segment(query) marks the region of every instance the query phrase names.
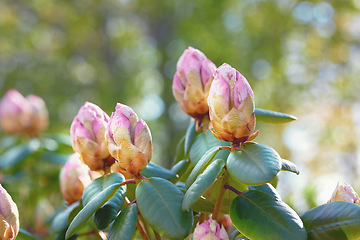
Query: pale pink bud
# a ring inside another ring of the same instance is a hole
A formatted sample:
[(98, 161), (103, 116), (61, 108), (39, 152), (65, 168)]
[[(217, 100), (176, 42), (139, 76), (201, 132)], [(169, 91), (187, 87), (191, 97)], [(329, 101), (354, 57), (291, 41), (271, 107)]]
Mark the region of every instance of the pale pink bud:
[(49, 122), (48, 117), (48, 112), (45, 103), (42, 98), (39, 97), (35, 95), (30, 95), (26, 97), (32, 108), (32, 120), (31, 118), (32, 126), (32, 131), (31, 135), (35, 136), (39, 133), (47, 128)]
[(198, 222), (192, 237), (192, 240), (228, 240), (229, 238), (227, 233), (224, 227), (219, 225), (216, 221), (211, 218), (210, 219), (200, 224)]
[(197, 120), (201, 120), (204, 118), (208, 118), (208, 108), (207, 99), (212, 80), (213, 80), (213, 74), (216, 69), (216, 65), (209, 60), (202, 52), (197, 49), (190, 47), (184, 51), (177, 63), (177, 70), (174, 76), (172, 88), (174, 96), (180, 107), (183, 111)]
[(106, 134), (107, 143), (110, 154), (118, 161), (112, 166), (112, 170), (128, 176), (135, 175), (145, 168), (149, 161), (151, 160), (153, 152), (151, 134), (147, 124), (143, 120), (138, 118), (135, 112), (128, 106), (118, 103), (115, 111), (112, 115), (109, 121), (109, 125)]
[(104, 169), (106, 165), (110, 166), (114, 161), (114, 159), (110, 157), (110, 155), (106, 145), (105, 136), (106, 129), (108, 124), (109, 117), (101, 108), (94, 104), (87, 101), (80, 109), (77, 115), (74, 119), (71, 125), (70, 132), (73, 147), (76, 152), (80, 154), (80, 158), (91, 170), (96, 171)]
[(73, 153), (75, 154), (70, 155), (67, 161), (61, 170), (59, 175), (60, 185), (61, 192), (64, 198), (69, 205), (81, 199), (84, 188), (92, 181), (90, 168), (86, 165), (79, 159), (80, 155), (77, 153)]
[(0, 239), (12, 240), (15, 239), (19, 231), (19, 214), (17, 206), (5, 189), (0, 185)]
[(16, 89), (12, 89), (7, 92), (3, 98), (0, 103), (0, 117), (2, 129), (9, 134), (24, 134), (31, 137), (35, 137), (48, 126), (48, 114), (46, 106), (44, 101), (39, 97), (34, 95), (30, 95), (26, 98), (21, 95)]
[(217, 69), (214, 74), (214, 79), (209, 94), (208, 100), (209, 108), (209, 112), (213, 135), (217, 138), (224, 141), (232, 142), (236, 144), (246, 141), (253, 132), (255, 128), (256, 121), (254, 112), (255, 108), (253, 92), (245, 77), (241, 75), (238, 71), (225, 63)]
[(345, 182), (341, 184), (338, 183), (332, 195), (330, 200), (327, 202), (342, 201), (354, 203), (360, 205), (360, 199), (358, 195), (354, 190), (348, 183)]

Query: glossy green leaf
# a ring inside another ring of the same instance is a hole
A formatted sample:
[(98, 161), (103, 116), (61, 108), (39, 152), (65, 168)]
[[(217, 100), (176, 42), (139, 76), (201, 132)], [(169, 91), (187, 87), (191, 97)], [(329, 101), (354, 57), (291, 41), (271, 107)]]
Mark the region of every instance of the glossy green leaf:
[(253, 240), (274, 239), (292, 239), (297, 240), (307, 239), (307, 233), (300, 218), (296, 213), (296, 212), (283, 202), (263, 192), (257, 191), (255, 190), (246, 192), (236, 198), (231, 205), (230, 210), (230, 217), (232, 222), (237, 229), (247, 237)]
[(184, 151), (185, 136), (183, 136), (180, 141), (179, 141), (177, 145), (175, 157), (174, 162), (175, 165), (178, 161), (185, 159), (186, 157), (184, 153), (185, 149)]
[[(126, 185), (122, 185), (113, 197), (96, 211), (93, 217), (94, 222), (98, 229), (104, 229), (115, 219), (119, 212), (123, 204), (125, 199), (126, 189)], [(125, 179), (122, 174), (117, 173), (114, 173), (98, 178), (92, 181), (85, 189), (82, 197), (83, 205), (86, 206), (96, 195), (100, 193), (109, 186), (123, 182)]]
[(149, 164), (140, 172), (146, 177), (160, 177), (168, 180), (176, 177), (176, 174), (173, 172), (152, 162), (147, 163)]
[[(198, 164), (197, 163), (207, 151), (213, 147), (218, 146), (230, 146), (230, 143), (228, 142), (223, 141), (219, 140), (212, 135), (211, 131), (207, 131), (206, 133), (202, 133), (198, 134), (195, 140), (190, 149), (190, 154), (189, 152), (190, 159), (194, 166), (195, 165)], [(229, 154), (230, 150), (223, 150), (217, 154), (216, 158), (225, 159), (226, 159)]]
[(256, 120), (260, 122), (273, 123), (287, 123), (293, 121), (298, 119), (294, 116), (287, 114), (279, 112), (268, 110), (256, 108), (255, 109)]
[(215, 146), (216, 147), (213, 147), (206, 152), (198, 162), (193, 169), (190, 174), (186, 181), (185, 186), (187, 188), (191, 187), (190, 186), (195, 180), (200, 173), (205, 170), (205, 168), (209, 165), (220, 150), (219, 147)]
[(65, 236), (65, 239), (68, 239), (77, 232), (77, 231), (94, 213), (110, 199), (112, 198), (119, 189), (121, 187), (120, 183), (116, 183), (109, 186), (95, 196), (91, 198), (80, 212), (78, 213), (70, 224)]
[[(114, 184), (121, 183), (125, 181), (125, 179), (123, 175), (119, 173), (111, 173), (111, 174), (92, 180), (90, 184), (84, 189), (82, 199), (83, 205), (86, 206), (88, 202), (89, 202), (98, 194), (106, 188)], [(122, 188), (126, 188), (125, 184)]]
[(221, 159), (217, 159), (208, 166), (203, 173), (200, 174), (186, 192), (182, 204), (182, 209), (188, 211), (192, 205), (194, 203), (206, 192), (215, 181), (218, 176), (222, 170), (225, 164), (225, 161)]
[(136, 204), (132, 204), (122, 210), (118, 217), (115, 220), (111, 228), (109, 233), (108, 240), (119, 240), (117, 239), (126, 240), (131, 240), (134, 234), (136, 226), (137, 218), (137, 208)]
[(0, 169), (7, 169), (16, 165), (20, 163), (27, 157), (31, 154), (39, 149), (40, 145), (40, 143), (38, 139), (32, 139), (26, 143), (21, 145), (16, 146), (11, 148), (3, 154), (0, 158)]
[(234, 178), (243, 183), (249, 185), (260, 185), (271, 181), (281, 169), (281, 159), (278, 153), (270, 147), (260, 144), (251, 143), (247, 143), (241, 150), (231, 152), (227, 160), (227, 167), (229, 172)]
[(304, 213), (300, 216), (303, 222), (308, 234), (308, 238), (312, 240), (334, 239), (339, 240), (345, 240), (360, 239), (360, 206), (352, 203), (338, 201), (340, 202), (331, 202), (314, 208)]
[(296, 165), (292, 162), (285, 159), (282, 159), (281, 161), (282, 165), (281, 170), (285, 171), (289, 171), (297, 174), (297, 176), (300, 172)]
[(183, 240), (190, 233), (193, 222), (193, 211), (182, 211), (181, 207), (184, 195), (176, 186), (167, 180), (155, 177), (153, 178), (149, 178), (148, 181), (143, 181), (137, 185), (136, 192), (136, 197), (139, 210), (144, 218), (153, 229), (166, 238), (177, 240), (175, 239)]
[(186, 165), (190, 163), (190, 161), (185, 159), (183, 160), (182, 160), (175, 164), (171, 169), (172, 172), (176, 174), (180, 174), (178, 173), (183, 169), (188, 167)]
[(69, 225), (68, 219), (70, 214), (75, 208), (79, 206), (79, 202), (75, 202), (68, 207), (57, 214), (54, 218), (51, 225), (52, 230), (55, 232), (55, 240), (61, 240), (65, 238), (65, 234), (67, 229)]
[(279, 200), (281, 200), (281, 198), (279, 194), (275, 188), (269, 183), (265, 183), (267, 184), (256, 186), (249, 186), (249, 190), (255, 190), (263, 192), (278, 199)]
[(192, 204), (191, 209), (195, 212), (199, 212), (212, 213), (214, 208), (214, 204), (213, 204), (209, 201), (206, 199), (202, 197), (199, 198), (199, 199), (195, 201), (196, 202)]
[(196, 121), (191, 121), (187, 129), (185, 136), (184, 148), (184, 152), (185, 156), (188, 156), (191, 146), (194, 140), (195, 134)]

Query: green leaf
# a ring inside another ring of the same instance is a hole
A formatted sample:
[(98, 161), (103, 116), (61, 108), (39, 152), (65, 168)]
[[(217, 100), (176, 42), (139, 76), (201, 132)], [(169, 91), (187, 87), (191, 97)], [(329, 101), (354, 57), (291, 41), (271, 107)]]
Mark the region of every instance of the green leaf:
[(240, 150), (235, 151), (231, 152), (227, 160), (227, 167), (230, 174), (237, 180), (245, 184), (250, 185), (260, 185), (271, 181), (281, 169), (281, 159), (279, 155), (276, 151), (269, 147), (261, 144), (250, 143), (246, 143), (244, 147)]
[(209, 165), (220, 150), (218, 146), (215, 146), (207, 151), (198, 162), (193, 169), (186, 181), (185, 186), (187, 188), (191, 187), (190, 186), (195, 180), (200, 173)]
[(174, 163), (176, 163), (181, 160), (186, 158), (185, 153), (184, 155), (184, 150), (185, 136), (183, 136), (179, 142), (177, 146), (176, 151)]
[(184, 152), (185, 156), (188, 156), (190, 149), (191, 146), (194, 140), (195, 134), (196, 121), (191, 121), (187, 129), (185, 136), (184, 148)]
[(111, 228), (109, 233), (108, 240), (119, 240), (117, 239), (126, 240), (131, 240), (134, 234), (136, 226), (137, 218), (137, 208), (136, 204), (132, 204), (122, 210), (118, 217), (115, 220)]
[(18, 240), (35, 240), (39, 239), (39, 238), (25, 230), (21, 228), (20, 227), (19, 232), (16, 238)]
[(249, 190), (255, 190), (266, 193), (267, 194), (274, 197), (279, 200), (281, 200), (281, 198), (278, 192), (277, 191), (271, 184), (267, 183), (266, 184), (257, 186), (249, 186)]
[[(223, 146), (230, 146), (230, 143), (228, 142), (223, 141), (219, 140), (212, 135), (211, 131), (207, 131), (206, 133), (202, 133), (198, 134), (195, 140), (190, 149), (190, 154), (189, 152), (190, 159), (193, 164), (194, 165), (198, 164), (197, 163), (207, 151), (213, 147), (218, 146), (216, 147)], [(219, 152), (216, 158), (225, 159), (226, 159), (229, 154), (230, 150), (222, 150), (224, 151)]]
[[(99, 230), (105, 229), (116, 217), (121, 209), (125, 199), (126, 189), (126, 185), (122, 185), (113, 197), (109, 201), (96, 211), (93, 217), (94, 222)], [(108, 175), (98, 178), (92, 181), (85, 189), (82, 197), (83, 205), (85, 206), (96, 196), (109, 186), (123, 182), (125, 180), (122, 174), (118, 173), (113, 173)]]
[(144, 218), (153, 229), (166, 238), (177, 240), (176, 239), (182, 240), (190, 233), (193, 222), (193, 213), (191, 209), (189, 212), (183, 211), (181, 207), (184, 195), (176, 186), (167, 180), (160, 178), (153, 177), (148, 179), (148, 181), (143, 181), (137, 185), (136, 192), (136, 198), (139, 210)]
[(214, 208), (214, 204), (213, 204), (209, 201), (206, 199), (202, 197), (201, 197), (194, 203), (193, 203), (191, 207), (194, 212), (201, 212), (212, 213)]
[(204, 172), (197, 177), (195, 181), (189, 188), (185, 194), (184, 199), (182, 203), (182, 210), (184, 210), (188, 211), (192, 205), (194, 203), (206, 192), (215, 181), (218, 176), (222, 170), (225, 164), (225, 161), (221, 159), (217, 159), (208, 166)]
[(147, 163), (149, 164), (140, 172), (146, 177), (160, 177), (168, 180), (176, 177), (176, 174), (173, 172), (156, 164), (152, 162)]
[(40, 141), (37, 139), (32, 139), (25, 144), (19, 145), (12, 148), (5, 152), (0, 158), (0, 169), (7, 169), (16, 165), (20, 163), (27, 157), (31, 154), (39, 149), (40, 145)]
[(360, 206), (352, 203), (339, 201), (337, 202), (331, 202), (314, 208), (304, 213), (300, 216), (304, 224), (308, 234), (308, 238), (312, 240), (328, 239), (345, 240), (360, 239)]
[(285, 171), (289, 171), (297, 174), (298, 176), (300, 172), (296, 165), (292, 162), (285, 159), (281, 159), (281, 161), (282, 165), (281, 170)]
[(287, 123), (293, 121), (298, 119), (294, 116), (287, 114), (279, 112), (272, 111), (263, 109), (255, 108), (255, 110), (256, 120), (260, 122), (273, 123)]
[(300, 218), (296, 213), (296, 212), (283, 202), (265, 193), (258, 191), (248, 191), (236, 198), (231, 205), (230, 210), (230, 217), (232, 222), (237, 229), (247, 237), (253, 240), (274, 239), (307, 239), (307, 233)]
[(90, 217), (102, 206), (111, 198), (112, 198), (121, 186), (120, 183), (116, 183), (109, 186), (95, 196), (91, 198), (80, 212), (78, 213), (70, 224), (65, 236), (65, 239), (69, 239), (70, 237), (76, 233), (76, 232)]
[(52, 222), (51, 227), (56, 234), (56, 235), (55, 239), (58, 240), (64, 239), (66, 231), (69, 225), (68, 219), (70, 214), (73, 210), (79, 206), (79, 202), (75, 202), (68, 207), (57, 214), (54, 218)]

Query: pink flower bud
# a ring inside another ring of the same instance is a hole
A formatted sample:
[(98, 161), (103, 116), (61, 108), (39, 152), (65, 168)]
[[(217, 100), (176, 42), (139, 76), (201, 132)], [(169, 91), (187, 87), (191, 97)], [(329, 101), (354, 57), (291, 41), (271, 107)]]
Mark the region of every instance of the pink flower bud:
[(11, 239), (9, 240), (15, 239), (19, 231), (19, 214), (17, 206), (5, 189), (0, 185), (0, 239)]
[(36, 136), (40, 132), (46, 129), (48, 125), (49, 121), (48, 120), (48, 112), (45, 103), (42, 98), (39, 97), (35, 95), (31, 95), (27, 96), (27, 98), (32, 108), (32, 125), (32, 131), (31, 135)]
[(147, 124), (143, 120), (138, 118), (135, 112), (128, 106), (118, 103), (115, 111), (112, 115), (109, 121), (109, 125), (106, 134), (108, 148), (110, 153), (117, 161), (112, 168), (112, 170), (122, 173), (127, 177), (135, 175), (145, 168), (149, 161), (151, 160), (153, 151), (152, 144), (151, 134)]
[(197, 120), (202, 120), (204, 117), (208, 119), (208, 108), (207, 99), (212, 80), (213, 80), (213, 74), (216, 69), (216, 65), (209, 60), (202, 52), (196, 49), (190, 47), (184, 51), (177, 63), (177, 70), (174, 76), (172, 88), (176, 100), (183, 111)]
[(332, 195), (330, 200), (327, 202), (342, 201), (354, 203), (360, 205), (360, 199), (358, 195), (354, 190), (348, 183), (344, 182), (345, 183), (341, 184), (338, 183)]
[(240, 74), (236, 69), (225, 63), (216, 70), (214, 74), (214, 79), (210, 90), (208, 99), (210, 119), (212, 127), (212, 133), (217, 138), (224, 141), (232, 142), (236, 144), (246, 141), (255, 129), (255, 123), (256, 123), (254, 111), (255, 107), (254, 102), (254, 96), (251, 88), (245, 77)]
[(106, 165), (110, 166), (114, 161), (114, 159), (110, 157), (110, 155), (106, 145), (105, 136), (106, 129), (108, 124), (109, 117), (101, 108), (94, 104), (87, 101), (80, 109), (77, 115), (74, 119), (71, 125), (70, 132), (73, 147), (76, 152), (80, 154), (80, 159), (93, 171), (98, 171), (103, 169)]
[(70, 155), (67, 161), (61, 170), (59, 175), (61, 192), (64, 198), (69, 205), (81, 199), (84, 188), (92, 181), (90, 168), (79, 160), (80, 155), (77, 153), (73, 153), (75, 154)]
[(9, 134), (24, 134), (31, 137), (35, 137), (48, 126), (48, 114), (46, 106), (44, 101), (39, 97), (35, 95), (30, 95), (26, 98), (21, 95), (17, 90), (12, 89), (7, 92), (3, 98), (0, 103), (0, 115), (1, 125), (4, 131)]
[(211, 218), (210, 219), (200, 224), (198, 222), (192, 237), (192, 240), (228, 240), (229, 238), (226, 231), (224, 227), (219, 225), (216, 221)]

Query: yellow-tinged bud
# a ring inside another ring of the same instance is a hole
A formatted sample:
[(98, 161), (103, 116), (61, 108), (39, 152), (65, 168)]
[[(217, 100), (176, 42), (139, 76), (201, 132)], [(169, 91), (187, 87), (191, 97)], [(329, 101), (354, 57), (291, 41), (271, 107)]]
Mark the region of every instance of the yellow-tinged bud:
[(213, 82), (211, 86), (208, 99), (211, 131), (215, 137), (221, 140), (238, 144), (249, 139), (255, 128), (256, 121), (254, 112), (255, 108), (253, 91), (244, 76), (241, 75), (238, 71), (227, 64), (224, 64), (215, 71)]
[(3, 240), (11, 240), (15, 239), (19, 231), (19, 214), (17, 206), (5, 189), (0, 185), (0, 239)]
[(110, 153), (116, 160), (116, 166), (112, 166), (112, 170), (123, 174), (127, 178), (128, 178), (137, 174), (146, 167), (149, 161), (151, 160), (153, 151), (151, 134), (147, 124), (143, 120), (138, 118), (135, 112), (128, 106), (118, 103), (115, 111), (111, 116), (106, 134), (107, 145)]

